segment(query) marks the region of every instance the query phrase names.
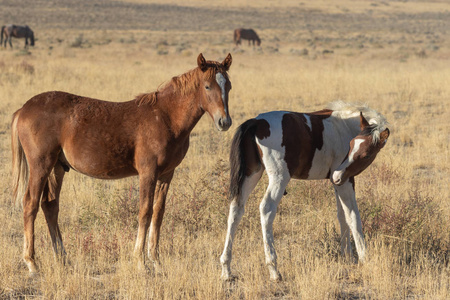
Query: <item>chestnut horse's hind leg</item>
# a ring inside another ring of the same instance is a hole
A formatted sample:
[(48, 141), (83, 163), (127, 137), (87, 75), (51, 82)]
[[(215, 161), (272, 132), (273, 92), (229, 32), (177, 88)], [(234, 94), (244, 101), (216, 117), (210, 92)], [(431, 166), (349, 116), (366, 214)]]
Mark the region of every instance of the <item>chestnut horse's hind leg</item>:
[(39, 202), (45, 185), (51, 170), (55, 162), (48, 156), (46, 157), (36, 157), (39, 164), (32, 161), (28, 161), (30, 170), (28, 185), (23, 200), (24, 235), (24, 251), (23, 256), (25, 263), (26, 263), (31, 274), (37, 273), (37, 269), (35, 261), (34, 236), (34, 225), (39, 206)]
[(344, 255), (351, 255), (350, 244), (349, 228), (354, 238), (356, 248), (358, 255), (359, 261), (363, 261), (365, 256), (365, 246), (364, 237), (362, 231), (362, 225), (359, 212), (356, 201), (354, 187), (350, 179), (347, 182), (340, 186), (334, 186), (338, 208), (338, 216), (341, 228), (341, 248), (345, 251)]
[(54, 253), (62, 258), (64, 263), (66, 253), (63, 245), (62, 238), (58, 223), (59, 205), (59, 201), (60, 193), (65, 172), (63, 166), (58, 162), (53, 169), (53, 173), (50, 175), (46, 185), (45, 185), (43, 193), (41, 202), (41, 206), (45, 216), (52, 242)]
[(223, 252), (220, 258), (220, 260), (222, 267), (222, 274), (221, 276), (223, 280), (233, 280), (231, 273), (230, 265), (232, 257), (232, 249), (234, 237), (238, 226), (241, 220), (245, 210), (245, 205), (247, 201), (250, 194), (256, 186), (261, 177), (264, 169), (262, 167), (259, 171), (244, 179), (242, 186), (241, 193), (237, 198), (233, 199), (230, 205), (228, 220), (228, 227), (227, 231), (225, 244)]
[(158, 180), (156, 185), (155, 192), (153, 208), (153, 213), (152, 220), (150, 226), (148, 245), (148, 254), (149, 258), (153, 263), (157, 271), (161, 270), (160, 269), (159, 258), (159, 252), (158, 248), (159, 242), (160, 230), (165, 210), (166, 197), (174, 172), (172, 171), (171, 173)]

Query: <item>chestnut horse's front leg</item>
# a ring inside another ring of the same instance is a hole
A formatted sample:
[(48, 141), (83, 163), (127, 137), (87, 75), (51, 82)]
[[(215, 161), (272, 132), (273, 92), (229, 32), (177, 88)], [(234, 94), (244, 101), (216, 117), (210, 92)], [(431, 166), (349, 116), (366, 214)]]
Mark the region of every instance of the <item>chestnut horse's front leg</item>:
[(148, 244), (148, 257), (153, 263), (156, 270), (160, 272), (159, 253), (158, 247), (159, 243), (160, 230), (165, 210), (166, 197), (171, 181), (173, 177), (174, 171), (171, 171), (170, 173), (162, 177), (157, 181), (156, 186), (154, 198), (153, 210), (153, 214), (151, 223), (150, 228)]
[(139, 221), (137, 237), (135, 246), (134, 251), (134, 255), (137, 260), (137, 265), (139, 270), (145, 270), (144, 255), (144, 248), (147, 231), (149, 227), (151, 220), (153, 212), (153, 201), (155, 192), (156, 180), (156, 168), (153, 168), (153, 171), (148, 170), (145, 174), (141, 173), (139, 177), (140, 185)]

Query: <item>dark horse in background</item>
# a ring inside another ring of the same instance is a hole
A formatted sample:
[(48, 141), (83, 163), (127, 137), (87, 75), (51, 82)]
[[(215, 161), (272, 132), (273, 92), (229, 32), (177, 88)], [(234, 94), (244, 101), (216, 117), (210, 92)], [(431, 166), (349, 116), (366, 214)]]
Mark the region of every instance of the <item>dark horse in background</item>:
[(5, 35), (4, 47), (7, 47), (7, 43), (9, 39), (9, 44), (12, 49), (11, 37), (19, 38), (25, 38), (25, 48), (29, 47), (28, 46), (28, 39), (30, 39), (30, 45), (34, 47), (34, 34), (32, 30), (27, 25), (23, 26), (13, 25), (6, 25), (1, 27), (1, 38), (0, 45), (3, 45), (3, 38)]
[(234, 30), (234, 41), (237, 47), (241, 43), (241, 39), (249, 40), (249, 46), (251, 41), (252, 42), (254, 47), (256, 41), (257, 46), (260, 46), (261, 42), (260, 38), (259, 37), (256, 32), (252, 29), (247, 29), (239, 28)]

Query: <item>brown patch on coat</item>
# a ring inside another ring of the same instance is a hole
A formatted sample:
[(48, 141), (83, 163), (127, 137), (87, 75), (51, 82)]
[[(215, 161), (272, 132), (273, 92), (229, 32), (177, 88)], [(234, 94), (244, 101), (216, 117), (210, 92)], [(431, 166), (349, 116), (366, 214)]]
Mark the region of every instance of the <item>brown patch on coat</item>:
[(263, 154), (261, 150), (255, 141), (255, 135), (259, 139), (267, 138), (270, 134), (270, 127), (269, 123), (265, 120), (255, 120), (255, 130), (254, 135), (247, 134), (249, 135), (244, 136), (243, 141), (244, 149), (246, 150), (244, 154), (246, 163), (245, 175), (249, 176), (260, 169), (263, 163), (261, 158)]
[[(255, 137), (259, 139), (260, 140), (267, 138), (270, 136), (270, 125), (266, 120), (262, 119), (258, 119), (257, 118), (256, 123)], [(262, 158), (263, 157), (263, 153), (261, 149), (254, 139), (251, 140), (253, 141), (251, 141), (256, 148), (258, 156), (257, 158), (255, 157), (249, 159), (251, 159), (253, 167), (252, 172), (245, 174), (248, 176), (254, 172), (254, 171), (259, 170), (259, 167), (261, 164), (264, 165)], [(257, 168), (254, 167), (256, 163)], [(257, 159), (257, 161), (253, 160)], [(253, 162), (255, 163), (254, 165)]]
[(257, 119), (256, 121), (257, 127), (255, 132), (255, 136), (259, 139), (261, 140), (266, 138), (270, 136), (270, 125), (266, 120), (262, 119)]
[(331, 116), (331, 115), (333, 112), (333, 110), (328, 109), (324, 109), (322, 110), (310, 113), (308, 113), (308, 115), (323, 116), (327, 117)]
[(354, 176), (353, 176), (349, 178), (349, 181), (352, 185), (353, 191), (355, 191), (355, 180)]
[(316, 149), (320, 150), (323, 146), (323, 131), (324, 129), (323, 120), (331, 116), (332, 110), (323, 110), (318, 112), (307, 114), (309, 116), (311, 123), (311, 131), (307, 124), (305, 115), (301, 113), (289, 113), (283, 116), (282, 124), (283, 138), (282, 146), (285, 146), (285, 158), (291, 177), (301, 179), (307, 179), (309, 174)]
[[(363, 171), (373, 162), (381, 148), (378, 147), (378, 145), (372, 145), (372, 136), (369, 135), (365, 136), (359, 135), (353, 139), (350, 143), (350, 148), (349, 153), (353, 152), (354, 144), (356, 139), (364, 139), (365, 141), (360, 144), (360, 148), (358, 152), (354, 154), (353, 163), (346, 168), (345, 173), (351, 176), (357, 176)], [(366, 159), (363, 157), (367, 157)]]
[(326, 109), (324, 110), (323, 110), (312, 113), (307, 114), (310, 118), (312, 130), (311, 135), (312, 133), (312, 143), (315, 148), (316, 149), (321, 150), (323, 146), (323, 131), (324, 129), (323, 120), (331, 116), (332, 112), (331, 110)]

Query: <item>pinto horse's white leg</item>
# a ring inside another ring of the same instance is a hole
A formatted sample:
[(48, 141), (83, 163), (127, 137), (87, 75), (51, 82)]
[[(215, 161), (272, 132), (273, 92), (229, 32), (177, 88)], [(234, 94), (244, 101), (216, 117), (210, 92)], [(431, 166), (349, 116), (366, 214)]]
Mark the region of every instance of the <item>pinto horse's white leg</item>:
[(351, 259), (352, 255), (352, 251), (350, 237), (350, 229), (345, 218), (345, 214), (341, 203), (336, 191), (335, 190), (336, 195), (337, 213), (338, 219), (340, 224), (341, 236), (340, 242), (342, 255), (349, 259)]
[[(350, 239), (348, 231), (349, 227), (354, 238), (356, 248), (358, 255), (359, 261), (364, 261), (366, 249), (362, 228), (361, 220), (355, 197), (354, 182), (351, 178), (347, 182), (340, 186), (334, 186), (338, 205), (338, 215), (341, 226), (341, 248), (344, 249), (350, 248)], [(346, 254), (352, 253), (348, 250)]]
[(273, 228), (273, 223), (279, 202), (280, 202), (290, 178), (287, 168), (282, 171), (276, 172), (272, 172), (268, 171), (269, 179), (269, 184), (262, 202), (260, 204), (260, 209), (262, 230), (265, 254), (265, 261), (270, 273), (270, 278), (273, 280), (281, 280), (281, 276), (277, 270), (277, 257), (274, 245)]
[(262, 169), (248, 177), (246, 177), (242, 186), (241, 193), (237, 199), (233, 199), (230, 205), (229, 215), (228, 220), (228, 226), (225, 244), (223, 252), (220, 258), (220, 260), (222, 267), (222, 273), (221, 278), (224, 280), (229, 280), (233, 279), (231, 272), (230, 266), (232, 257), (232, 246), (234, 237), (238, 226), (241, 220), (245, 210), (245, 205), (247, 201), (250, 194), (256, 186), (262, 175), (264, 169), (260, 168)]

